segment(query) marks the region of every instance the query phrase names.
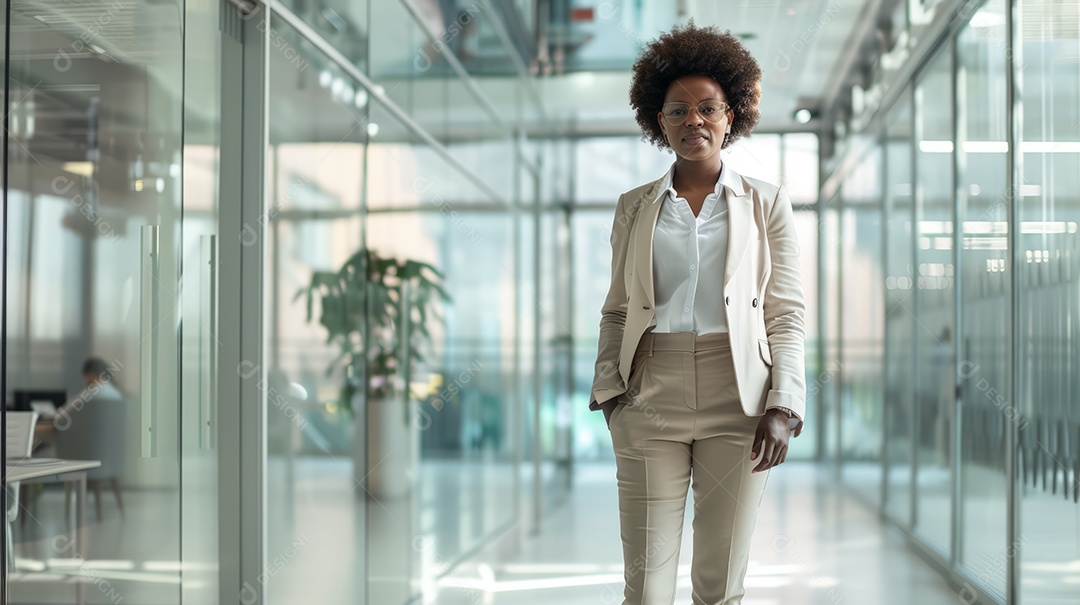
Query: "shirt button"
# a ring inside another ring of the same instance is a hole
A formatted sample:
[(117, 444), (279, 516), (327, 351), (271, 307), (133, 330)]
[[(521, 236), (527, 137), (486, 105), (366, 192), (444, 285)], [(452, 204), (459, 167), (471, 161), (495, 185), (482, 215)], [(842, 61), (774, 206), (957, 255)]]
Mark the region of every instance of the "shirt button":
[(684, 310), (684, 312), (688, 312), (690, 311), (689, 307), (685, 307)]
[(695, 264), (691, 264), (690, 267), (691, 271), (692, 270), (696, 268), (696, 265)]

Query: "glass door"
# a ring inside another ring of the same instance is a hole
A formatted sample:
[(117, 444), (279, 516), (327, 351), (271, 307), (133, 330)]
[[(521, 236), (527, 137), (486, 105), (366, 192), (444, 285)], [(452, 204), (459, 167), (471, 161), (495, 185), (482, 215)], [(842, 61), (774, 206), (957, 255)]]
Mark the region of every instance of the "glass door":
[(217, 182), (217, 6), (186, 6), (183, 1), (145, 2), (10, 0), (7, 91), (6, 273), (4, 382), (8, 420), (17, 412), (36, 411), (29, 464), (61, 466), (71, 459), (99, 463), (85, 471), (86, 498), (80, 498), (76, 473), (59, 473), (8, 484), (7, 603), (94, 603), (157, 604), (217, 602), (216, 350)]

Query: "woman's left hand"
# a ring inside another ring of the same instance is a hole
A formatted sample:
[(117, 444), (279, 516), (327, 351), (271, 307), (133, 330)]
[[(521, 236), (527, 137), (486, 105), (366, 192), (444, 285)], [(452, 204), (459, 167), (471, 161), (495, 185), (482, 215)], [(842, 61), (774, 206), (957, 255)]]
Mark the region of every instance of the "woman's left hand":
[(791, 431), (787, 415), (777, 410), (768, 410), (760, 420), (757, 427), (751, 454), (751, 460), (761, 459), (752, 472), (757, 472), (767, 470), (784, 462), (788, 449), (788, 442)]

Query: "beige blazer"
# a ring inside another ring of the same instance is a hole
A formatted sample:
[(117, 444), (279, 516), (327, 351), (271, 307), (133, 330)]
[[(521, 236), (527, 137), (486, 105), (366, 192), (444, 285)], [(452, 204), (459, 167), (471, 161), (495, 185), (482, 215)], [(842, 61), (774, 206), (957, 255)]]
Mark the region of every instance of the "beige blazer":
[[(805, 420), (804, 299), (799, 263), (799, 248), (791, 204), (784, 187), (734, 174), (742, 189), (728, 196), (728, 248), (724, 273), (724, 294), (736, 380), (743, 409), (748, 416), (761, 416), (769, 407), (786, 407)], [(655, 323), (655, 297), (653, 281), (653, 235), (665, 191), (660, 188), (663, 177), (620, 195), (616, 208), (611, 237), (612, 251), (611, 285), (601, 310), (599, 345), (589, 408), (599, 410), (599, 405), (626, 392), (632, 358), (644, 331)]]

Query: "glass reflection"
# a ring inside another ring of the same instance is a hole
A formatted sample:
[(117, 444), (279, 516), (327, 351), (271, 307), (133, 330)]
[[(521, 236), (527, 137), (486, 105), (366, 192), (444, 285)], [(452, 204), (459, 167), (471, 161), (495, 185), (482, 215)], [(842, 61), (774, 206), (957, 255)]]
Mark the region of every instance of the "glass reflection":
[(1023, 330), (1019, 337), (1021, 399), (1015, 409), (1005, 408), (1006, 417), (1014, 418), (1019, 429), (1020, 557), (1020, 591), (1023, 603), (1053, 603), (1074, 599), (1077, 587), (1075, 536), (1080, 535), (1080, 454), (1080, 411), (1074, 401), (1080, 386), (1075, 360), (1080, 359), (1080, 271), (1077, 271), (1080, 176), (1080, 75), (1074, 67), (1080, 40), (1075, 27), (1062, 27), (1068, 20), (1060, 19), (1053, 3), (1040, 0), (1026, 0), (1020, 4), (1024, 16), (1022, 77), (1023, 91), (1022, 138), (1020, 145), (1023, 179), (1018, 192), (1020, 228), (1019, 241), (1024, 260), (1017, 266), (1023, 286), (1018, 310)]
[[(348, 364), (341, 361), (339, 343), (330, 339), (323, 313), (332, 312), (314, 300), (310, 314), (304, 292), (322, 272), (335, 272), (362, 247), (365, 143), (371, 133), (367, 101), (357, 106), (355, 94), (360, 87), (284, 22), (274, 22), (273, 32), (304, 61), (296, 62), (285, 52), (269, 53), (269, 144), (267, 150), (265, 313), (268, 319), (264, 336), (267, 364), (265, 394), (266, 426), (266, 560), (288, 558), (265, 594), (269, 604), (290, 604), (310, 599), (312, 584), (319, 585), (319, 602), (342, 605), (363, 602), (368, 562), (365, 551), (367, 497), (363, 480), (368, 475), (363, 395), (341, 398)], [(398, 561), (388, 549), (384, 560)], [(353, 102), (348, 102), (346, 90), (353, 91)], [(397, 547), (397, 553), (408, 553), (407, 547)]]
[(913, 339), (916, 327), (913, 293), (915, 286), (913, 243), (914, 204), (912, 198), (912, 121), (910, 96), (905, 95), (892, 110), (885, 138), (885, 333), (887, 346), (885, 352), (885, 405), (886, 509), (903, 527), (911, 524), (912, 505), (913, 424), (915, 355)]
[(1007, 485), (1005, 479), (1005, 438), (1006, 422), (1005, 407), (1010, 389), (1010, 342), (1011, 284), (1007, 230), (1009, 208), (1006, 181), (1008, 166), (1005, 150), (1006, 129), (1005, 49), (1001, 41), (1005, 39), (1004, 1), (994, 0), (981, 7), (957, 39), (958, 71), (958, 138), (960, 233), (962, 241), (958, 256), (961, 320), (956, 352), (960, 385), (960, 447), (961, 563), (989, 589), (1001, 593), (1005, 591), (1006, 553)]
[(881, 148), (874, 147), (853, 170), (843, 186), (842, 234), (838, 242), (829, 245), (840, 245), (841, 294), (842, 364), (824, 369), (817, 383), (839, 380), (840, 397), (841, 455), (845, 463), (842, 468), (845, 481), (862, 492), (873, 503), (881, 499), (882, 432), (884, 393), (882, 388), (885, 308), (885, 277), (882, 264), (881, 179)]
[[(8, 478), (15, 463), (23, 471), (83, 463), (90, 496), (80, 499), (74, 474), (40, 475), (8, 483), (10, 545), (8, 575), (11, 602), (72, 602), (82, 598), (98, 602), (180, 603), (181, 597), (181, 458), (191, 443), (180, 441), (181, 427), (194, 425), (188, 411), (202, 408), (197, 392), (180, 399), (180, 382), (205, 369), (189, 356), (187, 336), (177, 326), (211, 319), (197, 314), (201, 298), (183, 299), (181, 287), (182, 266), (198, 263), (198, 234), (184, 222), (182, 126), (184, 122), (182, 4), (52, 3), (22, 0), (10, 3), (9, 118), (7, 261), (6, 410), (9, 429), (26, 419), (19, 443), (6, 434)], [(211, 565), (203, 541), (214, 519), (191, 525), (192, 560)], [(66, 522), (72, 504), (85, 503), (85, 518), (76, 518), (77, 532)], [(211, 218), (215, 192), (210, 191), (201, 211)], [(212, 44), (192, 62), (216, 60)], [(192, 28), (193, 39), (206, 34), (202, 26)], [(216, 169), (210, 161), (202, 174), (214, 175)], [(202, 24), (217, 26), (204, 13)], [(197, 508), (207, 499), (190, 499)], [(200, 117), (212, 123), (211, 110)], [(203, 468), (213, 477), (212, 463)]]
[(925, 70), (916, 88), (916, 173), (915, 286), (915, 307), (918, 320), (914, 338), (917, 361), (915, 395), (915, 435), (917, 504), (915, 528), (930, 544), (946, 554), (951, 546), (953, 434), (956, 383), (955, 362), (955, 273), (953, 245), (954, 199), (952, 149), (952, 109), (951, 86), (952, 70), (950, 49), (945, 47)]

